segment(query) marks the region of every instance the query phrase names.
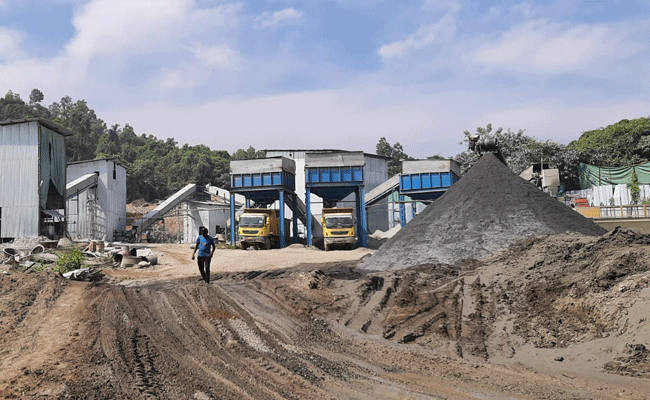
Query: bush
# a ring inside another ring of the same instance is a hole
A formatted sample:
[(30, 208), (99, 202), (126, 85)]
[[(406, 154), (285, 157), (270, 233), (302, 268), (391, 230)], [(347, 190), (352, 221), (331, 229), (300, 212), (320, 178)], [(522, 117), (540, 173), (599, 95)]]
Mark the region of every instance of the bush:
[(56, 263), (57, 267), (54, 270), (62, 273), (81, 268), (86, 266), (85, 263), (85, 258), (81, 251), (77, 247), (73, 247), (66, 250), (62, 253), (57, 255), (58, 259)]

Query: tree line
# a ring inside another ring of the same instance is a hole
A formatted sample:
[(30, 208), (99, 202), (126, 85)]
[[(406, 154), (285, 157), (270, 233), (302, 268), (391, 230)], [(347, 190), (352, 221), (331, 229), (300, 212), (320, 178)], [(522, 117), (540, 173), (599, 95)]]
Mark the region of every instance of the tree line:
[(134, 128), (127, 123), (123, 126), (116, 124), (109, 126), (90, 108), (85, 100), (74, 101), (68, 95), (46, 107), (41, 104), (45, 96), (39, 89), (33, 89), (27, 102), (21, 99), (20, 95), (9, 91), (0, 101), (0, 120), (32, 118), (47, 118), (72, 131), (75, 134), (66, 140), (67, 161), (76, 161), (115, 157), (125, 164), (127, 172), (127, 201), (143, 198), (148, 201), (152, 201), (164, 199), (188, 183), (195, 183), (201, 187), (207, 183), (228, 189), (230, 185), (229, 170), (229, 161), (236, 159), (264, 158), (264, 151), (257, 151), (251, 146), (247, 149), (240, 149), (231, 154), (224, 150), (211, 150), (208, 146), (202, 145), (191, 146), (186, 144), (180, 147), (173, 137), (163, 140), (149, 134), (137, 134)]
[[(127, 123), (123, 125), (114, 124), (109, 127), (84, 100), (74, 101), (69, 95), (47, 106), (42, 105), (45, 96), (39, 89), (32, 89), (27, 102), (21, 99), (20, 95), (9, 90), (0, 101), (0, 120), (36, 117), (50, 119), (75, 133), (65, 142), (68, 161), (115, 157), (122, 161), (127, 167), (127, 191), (128, 201), (142, 198), (148, 201), (164, 199), (190, 182), (201, 186), (207, 183), (229, 189), (229, 160), (261, 158), (265, 157), (265, 153), (250, 146), (246, 149), (239, 149), (231, 154), (224, 150), (213, 150), (204, 145), (178, 145), (174, 138), (159, 139), (150, 134), (137, 134), (134, 128)], [(542, 141), (525, 134), (525, 130), (493, 129), (491, 124), (476, 128), (476, 134), (497, 139), (509, 166), (517, 175), (532, 164), (541, 162), (559, 170), (561, 179), (568, 190), (579, 189), (578, 168), (580, 162), (604, 167), (627, 166), (650, 160), (650, 117), (628, 120), (623, 120), (614, 124), (581, 133), (577, 139), (564, 146), (551, 140)], [(401, 161), (412, 159), (398, 141), (392, 145), (382, 136), (376, 146), (376, 154), (389, 157), (389, 177), (401, 171)], [(467, 171), (479, 157), (467, 149), (453, 157), (461, 166), (463, 172)], [(472, 133), (465, 131), (465, 144)], [(438, 153), (429, 159), (443, 159)]]
[[(614, 167), (629, 166), (650, 161), (650, 116), (629, 120), (625, 119), (611, 125), (587, 131), (577, 135), (577, 139), (570, 142), (566, 145), (549, 140), (542, 141), (526, 134), (522, 128), (516, 131), (500, 128), (494, 129), (490, 123), (485, 127), (477, 127), (475, 133), (483, 137), (496, 139), (509, 167), (514, 173), (519, 174), (533, 164), (542, 163), (559, 170), (561, 181), (569, 191), (579, 189), (579, 164), (582, 163), (604, 167)], [(399, 142), (391, 146), (383, 136), (379, 141), (376, 148), (377, 153), (391, 158), (389, 169), (390, 176), (400, 172), (399, 165), (402, 160), (413, 159), (405, 153)], [(463, 174), (480, 158), (476, 153), (466, 150), (453, 157), (461, 166)], [(464, 131), (465, 139), (462, 143), (466, 144), (472, 132)], [(444, 158), (437, 154), (427, 158), (434, 159)]]

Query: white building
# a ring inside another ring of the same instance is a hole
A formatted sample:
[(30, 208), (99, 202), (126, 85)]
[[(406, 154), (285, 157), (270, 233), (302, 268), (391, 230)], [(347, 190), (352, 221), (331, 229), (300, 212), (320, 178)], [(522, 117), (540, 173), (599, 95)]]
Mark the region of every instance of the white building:
[[(298, 196), (305, 203), (306, 188), (305, 183), (305, 153), (325, 153), (348, 152), (343, 150), (305, 150), (307, 149), (283, 150), (276, 149), (274, 150), (266, 150), (266, 157), (275, 157), (282, 156), (294, 160), (296, 169), (295, 176), (295, 189)], [(372, 154), (364, 153), (364, 189), (366, 193), (382, 183), (388, 179), (388, 164), (389, 158), (382, 156)], [(386, 231), (388, 229), (389, 213), (387, 200), (385, 199), (370, 207), (367, 211), (368, 221), (368, 230), (371, 232), (378, 230)], [(310, 193), (311, 208), (311, 212), (319, 221), (322, 214), (322, 198)], [(337, 205), (349, 207), (354, 205), (355, 195), (351, 194)], [(290, 210), (287, 215), (291, 216)]]
[(66, 205), (68, 220), (68, 232), (73, 239), (87, 239), (114, 240), (114, 231), (125, 231), (126, 227), (126, 168), (116, 159), (110, 158), (73, 162), (68, 164), (67, 169), (68, 183), (89, 174), (96, 174), (96, 184), (89, 188), (78, 193), (69, 193)]
[[(183, 217), (183, 243), (194, 243), (198, 236), (198, 228), (202, 226), (208, 228), (209, 235), (218, 239), (218, 234), (228, 235), (227, 228), (230, 224), (230, 191), (218, 187), (207, 185), (206, 190), (212, 197), (214, 201), (208, 201), (188, 200), (181, 205), (181, 214)], [(245, 204), (245, 197), (236, 193), (235, 200), (238, 209)]]
[(72, 132), (47, 120), (33, 118), (18, 120), (0, 121), (0, 239), (5, 240), (20, 237), (35, 237), (41, 235), (56, 238), (63, 236), (65, 213), (66, 169), (65, 137), (72, 136)]

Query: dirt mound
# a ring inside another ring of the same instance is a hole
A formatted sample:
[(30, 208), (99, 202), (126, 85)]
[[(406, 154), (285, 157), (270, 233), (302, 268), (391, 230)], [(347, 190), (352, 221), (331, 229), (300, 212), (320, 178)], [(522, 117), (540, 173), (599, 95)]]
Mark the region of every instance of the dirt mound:
[[(650, 319), (650, 236), (639, 232), (620, 230), (599, 237), (565, 234), (526, 239), (480, 260), (465, 260), (453, 264), (430, 264), (398, 270), (360, 273), (351, 259), (281, 268), (272, 258), (283, 255), (285, 265), (302, 253), (307, 263), (315, 260), (313, 250), (296, 248), (255, 252), (220, 250), (214, 261), (214, 279), (209, 286), (199, 282), (194, 263), (187, 261), (193, 275), (181, 271), (189, 251), (186, 247), (160, 246), (161, 260), (173, 260), (168, 269), (125, 271), (102, 283), (69, 282), (54, 274), (41, 273), (0, 275), (0, 394), (0, 398), (124, 399), (238, 399), (425, 398), (646, 399), (650, 389), (650, 380), (629, 378), (649, 375)], [(320, 256), (349, 255), (353, 252), (320, 252)]]
[(513, 173), (492, 154), (485, 154), (463, 178), (392, 237), (371, 257), (360, 267), (367, 270), (393, 270), (422, 264), (441, 263), (451, 264), (462, 259), (478, 259), (525, 237), (568, 232), (576, 232), (587, 235), (602, 235), (606, 230), (572, 210)]

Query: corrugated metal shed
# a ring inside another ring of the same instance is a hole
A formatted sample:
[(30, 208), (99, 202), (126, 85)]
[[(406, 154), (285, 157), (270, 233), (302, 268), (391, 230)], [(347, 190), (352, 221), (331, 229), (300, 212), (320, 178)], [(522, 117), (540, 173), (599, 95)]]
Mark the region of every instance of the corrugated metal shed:
[(65, 136), (73, 135), (71, 132), (49, 121), (35, 118), (31, 119), (0, 121), (0, 238), (31, 237), (51, 232), (42, 225), (41, 210), (63, 210), (64, 203), (66, 175), (65, 166)]
[(117, 159), (109, 158), (75, 162), (68, 164), (68, 179), (71, 183), (77, 178), (87, 174), (97, 172), (98, 176), (96, 187), (82, 192), (77, 196), (72, 197), (67, 201), (68, 221), (68, 230), (74, 239), (98, 239), (113, 240), (113, 231), (124, 231), (126, 227), (126, 169)]

